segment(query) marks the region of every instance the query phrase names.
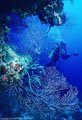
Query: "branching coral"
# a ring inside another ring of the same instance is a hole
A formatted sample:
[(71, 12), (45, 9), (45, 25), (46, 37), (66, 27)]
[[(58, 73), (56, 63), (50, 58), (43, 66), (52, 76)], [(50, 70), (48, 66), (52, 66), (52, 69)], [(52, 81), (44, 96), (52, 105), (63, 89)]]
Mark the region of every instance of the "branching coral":
[[(36, 109), (37, 107), (37, 112), (35, 113), (42, 115), (40, 116), (44, 116), (44, 120), (48, 119), (49, 115), (50, 116), (50, 120), (53, 119), (54, 119), (54, 114), (55, 116), (61, 114), (59, 113), (64, 114), (69, 114), (76, 111), (78, 108), (78, 101), (77, 96), (78, 92), (77, 88), (75, 88), (68, 84), (68, 82), (67, 82), (65, 77), (59, 73), (55, 67), (47, 67), (49, 68), (45, 68), (44, 72), (39, 75), (40, 83), (41, 81), (41, 86), (37, 88), (37, 84), (32, 87), (36, 89), (39, 89), (34, 92), (35, 99), (34, 97), (33, 100), (35, 100), (31, 102), (33, 102), (32, 110), (36, 111), (35, 107)], [(46, 112), (47, 110), (47, 114)], [(30, 105), (31, 107), (31, 104)]]
[[(77, 96), (78, 92), (77, 88), (75, 88), (68, 84), (68, 82), (67, 82), (65, 77), (59, 73), (55, 67), (48, 67), (50, 68), (46, 68), (45, 72), (42, 74), (40, 76), (41, 81), (43, 81), (43, 89), (41, 94), (42, 98), (47, 103), (51, 109), (55, 109), (62, 112), (66, 112), (64, 111), (65, 109), (68, 114), (68, 112), (70, 113), (74, 111), (77, 107), (78, 105), (78, 101)], [(49, 101), (49, 105), (48, 103)]]
[[(24, 108), (24, 112), (31, 113), (35, 120), (49, 120), (48, 119), (52, 120), (58, 117), (58, 119), (56, 120), (61, 119), (62, 114), (63, 115), (70, 114), (78, 109), (78, 101), (77, 97), (78, 91), (75, 87), (70, 86), (66, 80), (66, 78), (61, 74), (58, 71), (55, 67), (46, 67), (44, 71), (40, 73), (38, 77), (40, 81), (40, 85), (35, 81), (36, 80), (32, 81), (32, 91), (27, 87), (29, 86), (24, 86), (23, 84), (19, 84), (19, 81), (16, 82), (15, 87), (13, 87), (17, 92), (17, 97), (16, 97), (20, 102), (23, 108)], [(37, 118), (38, 116), (38, 119)]]
[[(33, 90), (31, 86), (31, 82), (35, 82), (35, 81), (39, 83), (40, 87), (41, 85), (41, 83), (39, 78), (37, 74), (38, 74), (43, 71), (44, 67), (39, 65), (40, 64), (32, 64), (34, 63), (30, 64), (30, 66), (28, 66), (27, 73), (28, 80), (29, 82), (29, 86), (32, 93), (33, 91)], [(39, 72), (36, 74), (34, 73)]]

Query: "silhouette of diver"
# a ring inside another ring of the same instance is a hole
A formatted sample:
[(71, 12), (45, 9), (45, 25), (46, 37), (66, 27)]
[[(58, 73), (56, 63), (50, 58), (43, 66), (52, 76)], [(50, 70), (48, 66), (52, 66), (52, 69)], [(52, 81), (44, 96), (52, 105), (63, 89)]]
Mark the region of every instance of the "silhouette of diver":
[[(60, 57), (64, 59), (65, 60), (66, 60), (72, 56), (71, 54), (67, 54), (66, 45), (66, 43), (62, 41), (60, 43), (56, 43), (54, 47), (49, 56), (50, 59), (51, 57), (51, 63), (50, 63), (47, 65), (54, 66), (55, 66), (57, 61), (58, 61)], [(77, 52), (73, 52), (74, 57), (75, 56), (78, 56), (78, 53)]]

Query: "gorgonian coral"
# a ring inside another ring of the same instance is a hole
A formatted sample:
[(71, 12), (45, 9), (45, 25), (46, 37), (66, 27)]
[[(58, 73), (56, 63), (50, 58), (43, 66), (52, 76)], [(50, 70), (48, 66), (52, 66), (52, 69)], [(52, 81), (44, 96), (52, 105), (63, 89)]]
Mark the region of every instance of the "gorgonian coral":
[(58, 70), (54, 67), (50, 67), (46, 68), (44, 72), (39, 76), (42, 83), (43, 83), (42, 88), (42, 93), (40, 95), (45, 102), (47, 105), (48, 103), (49, 108), (55, 110), (63, 112), (71, 113), (71, 112), (75, 111), (78, 105), (78, 101), (77, 97), (78, 91), (76, 87), (72, 87), (72, 86), (67, 83), (69, 82), (67, 82), (65, 77), (57, 71)]
[[(78, 109), (78, 101), (77, 96), (78, 92), (77, 88), (73, 87), (67, 83), (66, 78), (61, 74), (60, 73), (55, 67), (46, 67), (44, 71), (40, 73), (38, 77), (39, 79), (41, 84), (38, 84), (37, 81), (32, 81), (32, 87), (33, 91), (32, 91), (27, 87), (29, 86), (24, 85), (20, 87), (18, 83), (17, 84), (17, 88), (20, 90), (17, 93), (17, 97), (16, 97), (20, 102), (24, 109), (24, 113), (26, 112), (31, 114), (34, 118), (34, 120), (52, 120), (56, 118), (59, 119), (61, 119), (62, 115), (70, 114)], [(16, 90), (16, 85), (15, 88)]]
[(12, 15), (11, 16), (11, 21), (9, 22), (10, 28), (10, 30), (6, 36), (6, 40), (5, 40), (10, 46), (14, 48), (16, 52), (24, 55), (30, 54), (33, 58), (37, 56), (38, 56), (38, 59), (40, 54), (44, 54), (45, 57), (48, 58), (48, 56), (54, 46), (55, 43), (60, 41), (62, 40), (60, 32), (56, 27), (52, 27), (50, 30), (50, 26), (51, 25), (42, 23), (38, 17), (39, 16), (29, 16), (24, 19), (23, 18), (21, 24), (20, 21), (18, 17), (14, 14)]

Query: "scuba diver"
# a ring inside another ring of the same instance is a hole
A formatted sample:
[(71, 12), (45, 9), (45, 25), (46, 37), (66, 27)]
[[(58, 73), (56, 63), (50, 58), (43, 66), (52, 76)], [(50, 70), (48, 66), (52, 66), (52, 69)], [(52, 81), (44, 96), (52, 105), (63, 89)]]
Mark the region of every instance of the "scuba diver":
[[(60, 57), (64, 59), (65, 60), (69, 59), (72, 55), (71, 54), (67, 54), (66, 45), (67, 44), (63, 41), (59, 42), (61, 43), (56, 43), (54, 47), (49, 56), (50, 59), (51, 57), (51, 63), (47, 64), (50, 66), (55, 66), (57, 61), (58, 61)], [(74, 57), (75, 56), (78, 56), (78, 53), (77, 52), (73, 52)]]

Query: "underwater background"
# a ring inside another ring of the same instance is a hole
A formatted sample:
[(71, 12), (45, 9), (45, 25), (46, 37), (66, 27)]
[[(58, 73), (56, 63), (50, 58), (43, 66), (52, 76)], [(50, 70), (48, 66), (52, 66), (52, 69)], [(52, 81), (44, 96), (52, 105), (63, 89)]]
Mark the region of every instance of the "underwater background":
[(81, 11), (82, 9), (81, 4), (82, 4), (81, 0), (34, 0), (20, 0), (16, 1), (8, 0), (0, 1), (0, 9), (1, 7), (0, 14), (0, 119), (5, 119), (9, 120), (14, 119), (23, 120), (21, 119), (32, 120), (82, 120), (82, 52), (82, 47), (81, 43), (82, 35), (81, 28), (82, 30), (82, 16)]
[[(82, 93), (82, 64), (81, 59), (82, 61), (82, 55), (81, 53), (82, 49), (81, 44), (82, 34), (81, 30), (82, 26), (81, 21), (82, 21), (81, 8), (82, 10), (81, 5), (81, 1), (79, 0), (74, 0), (73, 4), (69, 4), (71, 3), (69, 1), (65, 1), (64, 8), (66, 13), (70, 20), (68, 20), (66, 24), (68, 25), (65, 25), (60, 28), (63, 38), (67, 44), (67, 49), (71, 54), (74, 50), (78, 51), (79, 54), (78, 57), (74, 58), (76, 57), (73, 57), (66, 61), (65, 60), (63, 65), (61, 60), (59, 63), (57, 64), (59, 64), (58, 67), (59, 65), (61, 70), (62, 68), (62, 73), (63, 71), (68, 78), (71, 84), (77, 86), (80, 92), (80, 96)], [(82, 95), (81, 98), (82, 100)]]

